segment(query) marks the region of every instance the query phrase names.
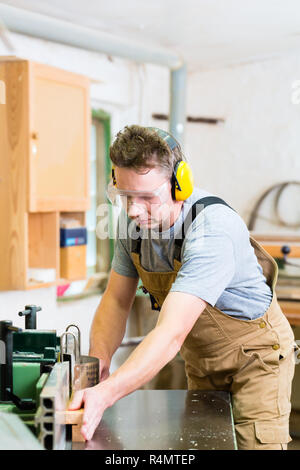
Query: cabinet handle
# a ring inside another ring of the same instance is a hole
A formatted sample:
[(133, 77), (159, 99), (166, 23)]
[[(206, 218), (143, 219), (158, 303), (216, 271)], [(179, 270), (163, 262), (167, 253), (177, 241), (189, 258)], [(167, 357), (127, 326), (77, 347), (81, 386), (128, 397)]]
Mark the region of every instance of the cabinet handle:
[(33, 140), (38, 140), (39, 136), (37, 132), (32, 132), (31, 137)]

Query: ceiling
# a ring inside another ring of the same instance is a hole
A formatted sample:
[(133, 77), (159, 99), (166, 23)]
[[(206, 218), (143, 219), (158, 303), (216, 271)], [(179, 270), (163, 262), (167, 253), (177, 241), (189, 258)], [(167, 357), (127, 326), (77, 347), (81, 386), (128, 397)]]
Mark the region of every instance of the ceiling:
[(120, 38), (129, 39), (148, 46), (166, 48), (178, 54), (187, 63), (189, 72), (263, 60), (291, 52), (300, 51), (300, 0), (134, 0), (0, 0), (0, 2), (69, 21), (81, 25), (112, 34)]

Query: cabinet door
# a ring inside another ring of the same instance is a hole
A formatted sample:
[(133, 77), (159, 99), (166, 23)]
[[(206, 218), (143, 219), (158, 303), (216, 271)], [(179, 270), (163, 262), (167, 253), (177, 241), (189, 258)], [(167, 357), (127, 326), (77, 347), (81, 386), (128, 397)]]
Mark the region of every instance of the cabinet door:
[(88, 78), (48, 66), (29, 62), (30, 78), (30, 146), (29, 179), (29, 211), (88, 210), (89, 192), (88, 188), (90, 125), (89, 82)]
[(0, 213), (1, 217), (0, 230), (0, 290), (21, 289), (25, 288), (26, 282), (26, 273), (28, 253), (27, 246), (27, 219), (26, 215), (27, 207), (26, 195), (27, 191), (28, 128), (28, 74), (26, 61), (8, 61), (0, 59), (0, 81), (5, 84), (5, 104), (0, 104)]

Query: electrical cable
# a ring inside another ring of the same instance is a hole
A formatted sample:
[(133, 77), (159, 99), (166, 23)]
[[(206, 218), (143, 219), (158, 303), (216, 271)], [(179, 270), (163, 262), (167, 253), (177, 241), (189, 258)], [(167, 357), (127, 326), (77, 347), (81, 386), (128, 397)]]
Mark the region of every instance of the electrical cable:
[(300, 182), (294, 181), (290, 181), (292, 182), (287, 182), (282, 184), (282, 185), (278, 190), (276, 195), (275, 196), (274, 205), (274, 209), (277, 220), (279, 225), (284, 226), (291, 228), (297, 229), (300, 228), (300, 222), (299, 222), (295, 224), (291, 223), (287, 223), (283, 221), (279, 214), (279, 201), (284, 191), (287, 187), (292, 185), (299, 186), (300, 186)]
[(288, 182), (278, 183), (267, 189), (260, 197), (253, 209), (250, 215), (248, 226), (248, 231), (253, 231), (257, 218), (259, 218), (258, 211), (262, 203), (269, 194), (273, 191), (277, 190), (276, 195), (275, 193), (274, 208), (275, 216), (276, 220), (272, 222), (278, 225), (287, 227), (292, 228), (300, 228), (300, 223), (294, 224), (288, 223), (283, 221), (279, 214), (279, 201), (281, 196), (284, 191), (288, 186), (293, 185), (300, 186), (300, 181), (286, 181)]
[[(250, 215), (248, 226), (248, 231), (253, 231), (257, 218), (266, 218), (258, 216), (258, 211), (262, 203), (265, 199), (272, 191), (276, 191), (273, 205), (274, 209), (275, 220), (268, 220), (273, 224), (274, 224), (295, 229), (300, 229), (300, 223), (290, 223), (283, 221), (279, 213), (279, 202), (282, 195), (286, 188), (292, 185), (300, 186), (300, 181), (286, 181), (288, 182), (279, 183), (272, 186), (265, 191), (259, 199), (255, 205)], [(286, 245), (281, 248), (283, 255), (283, 261), (285, 265), (296, 267), (300, 269), (300, 265), (287, 261), (287, 256), (290, 252), (290, 248)]]

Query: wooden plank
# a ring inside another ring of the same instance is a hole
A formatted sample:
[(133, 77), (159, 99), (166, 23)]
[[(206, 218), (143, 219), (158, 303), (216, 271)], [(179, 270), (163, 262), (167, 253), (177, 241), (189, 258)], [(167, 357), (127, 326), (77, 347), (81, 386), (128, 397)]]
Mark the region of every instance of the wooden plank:
[(81, 429), (84, 411), (84, 409), (77, 410), (67, 410), (56, 412), (55, 417), (57, 424), (72, 425), (72, 442), (85, 442), (85, 440), (81, 433)]
[(85, 440), (81, 433), (81, 425), (73, 425), (72, 428), (72, 442), (85, 442)]
[(287, 255), (292, 258), (300, 258), (300, 236), (296, 235), (269, 234), (256, 234), (253, 232), (251, 232), (251, 236), (262, 245), (265, 250), (274, 258), (283, 258), (283, 254), (281, 248), (286, 245), (290, 248), (291, 252)]
[(57, 412), (55, 416), (58, 423), (61, 424), (68, 424), (73, 425), (82, 424), (84, 409), (82, 408), (83, 409), (75, 410), (65, 410)]
[(28, 255), (27, 242), (27, 202), (26, 198), (27, 188), (28, 129), (28, 69), (26, 60), (15, 62), (0, 62), (0, 80), (5, 81), (6, 93), (6, 104), (0, 106), (0, 150), (1, 154), (0, 163), (0, 211), (1, 215), (0, 234), (0, 257), (1, 261), (0, 274), (0, 290), (24, 289), (26, 284), (26, 276)]
[(298, 285), (293, 286), (291, 285), (278, 286), (278, 284), (277, 284), (276, 289), (276, 293), (278, 300), (282, 299), (294, 301), (295, 300), (299, 300), (300, 302), (300, 283), (298, 279)]
[(26, 290), (32, 290), (42, 288), (46, 288), (51, 287), (57, 285), (57, 281), (49, 282), (41, 282), (31, 281), (27, 281), (26, 288)]
[(300, 243), (300, 236), (296, 234), (295, 235), (285, 234), (279, 234), (281, 233), (276, 234), (272, 233), (268, 234), (263, 234), (259, 233), (251, 232), (251, 237), (252, 235), (254, 239), (260, 243), (263, 242), (276, 242), (284, 244), (288, 244), (289, 242), (296, 243)]
[(283, 312), (287, 318), (290, 323), (290, 324), (295, 326), (300, 325), (300, 301), (286, 300), (282, 300), (278, 299), (279, 304)]
[(261, 244), (262, 246), (272, 257), (277, 258), (283, 258), (283, 254), (281, 250), (283, 245), (284, 246), (288, 246), (290, 248), (290, 252), (287, 257), (294, 258), (300, 258), (300, 243), (299, 245), (295, 245), (295, 244), (290, 245), (286, 243), (280, 244), (282, 245), (266, 243), (262, 242)]
[(285, 314), (295, 314), (300, 315), (300, 301), (280, 300), (279, 298), (279, 304), (281, 308)]
[(287, 312), (286, 317), (291, 325), (294, 326), (299, 326), (300, 324), (300, 315), (298, 314), (294, 314), (288, 313)]
[(29, 213), (28, 218), (29, 246), (29, 268), (54, 268), (58, 270), (57, 254), (59, 245), (58, 218), (58, 213)]

